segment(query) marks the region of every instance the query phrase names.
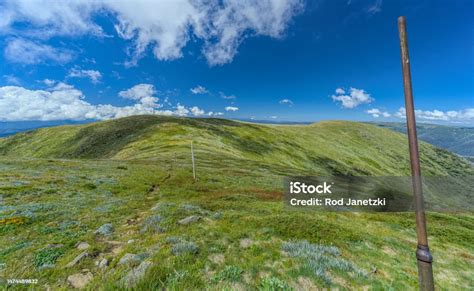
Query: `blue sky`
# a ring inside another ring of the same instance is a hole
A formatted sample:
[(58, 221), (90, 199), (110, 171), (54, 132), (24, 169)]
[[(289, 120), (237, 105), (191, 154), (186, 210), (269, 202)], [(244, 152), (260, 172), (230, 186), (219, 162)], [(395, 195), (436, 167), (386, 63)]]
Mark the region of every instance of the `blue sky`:
[(174, 1), (80, 1), (61, 3), (30, 0), (26, 1), (0, 1), (0, 121), (105, 119), (145, 113), (188, 116), (210, 116), (282, 121), (313, 121), (329, 119), (404, 121), (401, 71), (397, 24), (397, 17), (404, 14), (407, 18), (415, 101), (419, 121), (474, 125), (474, 1), (416, 1), (374, 0), (316, 1), (282, 0), (255, 1), (247, 0), (210, 1), (204, 6), (201, 1), (178, 0)]

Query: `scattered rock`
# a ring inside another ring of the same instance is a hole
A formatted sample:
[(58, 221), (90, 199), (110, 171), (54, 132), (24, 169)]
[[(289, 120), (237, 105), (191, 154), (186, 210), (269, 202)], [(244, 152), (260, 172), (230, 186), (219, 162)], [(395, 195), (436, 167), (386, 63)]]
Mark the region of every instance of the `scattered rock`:
[(202, 218), (199, 216), (193, 215), (188, 217), (187, 217), (178, 221), (178, 223), (182, 225), (187, 225), (198, 221)]
[(98, 266), (100, 268), (105, 268), (109, 265), (109, 261), (105, 258), (103, 258), (103, 259), (99, 261)]
[(126, 276), (122, 278), (122, 282), (127, 288), (131, 288), (132, 287), (143, 278), (147, 270), (152, 264), (152, 263), (147, 261), (143, 261), (140, 265), (130, 271)]
[(109, 223), (105, 224), (104, 224), (97, 229), (94, 233), (97, 234), (107, 236), (111, 235), (113, 233), (114, 229), (113, 225)]
[(118, 263), (118, 265), (120, 265), (132, 263), (136, 263), (141, 261), (139, 256), (135, 254), (126, 253), (120, 260)]
[(79, 250), (85, 250), (89, 248), (91, 246), (86, 242), (79, 242), (76, 244), (76, 248)]
[(87, 272), (85, 273), (78, 273), (68, 276), (67, 281), (75, 288), (83, 289), (93, 278), (93, 274), (91, 272)]
[(141, 262), (147, 257), (148, 257), (148, 254), (134, 254), (126, 253), (120, 260), (118, 263), (118, 265), (122, 265), (126, 264), (131, 265), (137, 264)]
[(77, 256), (70, 262), (65, 266), (68, 268), (74, 266), (80, 261), (84, 258), (88, 256), (88, 253), (87, 252), (83, 252)]
[(131, 244), (135, 242), (135, 240), (133, 239), (131, 239), (126, 242), (129, 244)]
[(250, 247), (253, 243), (254, 242), (250, 239), (247, 238), (245, 239), (240, 240), (240, 247), (245, 249)]
[(217, 220), (222, 218), (223, 214), (220, 212), (216, 212), (212, 214), (211, 217), (212, 219)]

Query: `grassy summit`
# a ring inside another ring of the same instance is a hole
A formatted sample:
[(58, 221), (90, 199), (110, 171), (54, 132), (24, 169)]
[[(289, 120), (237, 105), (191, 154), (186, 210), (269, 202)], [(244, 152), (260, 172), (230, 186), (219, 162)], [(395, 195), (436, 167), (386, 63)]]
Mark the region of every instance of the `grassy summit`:
[[(191, 139), (201, 160), (209, 162), (219, 159), (230, 159), (245, 162), (259, 163), (263, 166), (298, 173), (327, 174), (378, 175), (409, 175), (409, 167), (406, 138), (400, 134), (368, 124), (340, 121), (321, 122), (310, 125), (269, 125), (253, 124), (220, 119), (197, 119), (155, 116), (135, 116), (120, 119), (83, 125), (51, 127), (22, 133), (0, 140), (0, 155), (10, 157), (31, 158), (108, 159), (128, 160), (133, 159), (162, 159), (188, 155)], [(423, 142), (420, 148), (424, 174), (429, 175), (453, 175), (472, 171), (471, 167), (463, 160), (448, 152), (434, 147)]]
[[(312, 290), (316, 288), (333, 287), (352, 289), (366, 286), (378, 289), (416, 289), (417, 277), (414, 253), (416, 241), (413, 213), (341, 213), (290, 211), (282, 205), (282, 178), (287, 175), (316, 175), (339, 174), (364, 175), (409, 175), (407, 142), (403, 135), (372, 125), (349, 122), (322, 122), (306, 126), (260, 125), (217, 119), (197, 119), (151, 116), (137, 116), (89, 124), (40, 129), (0, 139), (0, 287), (8, 278), (37, 278), (38, 287), (65, 290), (81, 281), (90, 290), (135, 288), (142, 290), (238, 289), (243, 290)], [(448, 214), (428, 213), (428, 230), (435, 263), (435, 280), (440, 289), (469, 289), (473, 284), (472, 260), (474, 256), (474, 215), (467, 213)], [(470, 176), (473, 170), (466, 160), (422, 142), (421, 149), (423, 172), (428, 175)], [(195, 146), (198, 180), (192, 180), (190, 149), (191, 139)], [(450, 192), (443, 201), (451, 200)]]

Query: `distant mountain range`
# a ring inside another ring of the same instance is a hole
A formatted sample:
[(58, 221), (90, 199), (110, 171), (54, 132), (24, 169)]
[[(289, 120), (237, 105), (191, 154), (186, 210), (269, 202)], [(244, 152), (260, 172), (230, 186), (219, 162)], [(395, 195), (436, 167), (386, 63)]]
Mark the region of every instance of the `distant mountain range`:
[[(464, 156), (474, 162), (474, 127), (464, 127), (427, 124), (419, 124), (417, 126), (417, 132), (419, 139), (458, 154)], [(388, 123), (376, 123), (378, 126), (394, 130), (402, 133), (406, 133), (406, 123), (401, 123), (392, 122)]]
[(57, 126), (61, 125), (74, 124), (81, 124), (91, 122), (89, 121), (78, 121), (62, 120), (57, 121), (24, 121), (4, 122), (0, 122), (0, 137), (3, 137), (15, 134), (16, 133), (36, 129), (46, 127)]

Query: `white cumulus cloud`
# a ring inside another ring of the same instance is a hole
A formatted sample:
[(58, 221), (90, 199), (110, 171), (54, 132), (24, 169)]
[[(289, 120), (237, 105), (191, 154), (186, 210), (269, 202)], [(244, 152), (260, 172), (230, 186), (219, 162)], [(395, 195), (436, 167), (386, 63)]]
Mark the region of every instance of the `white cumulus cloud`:
[(178, 103), (176, 107), (175, 114), (178, 116), (187, 116), (189, 112), (189, 110), (184, 106)]
[(196, 106), (195, 106), (190, 109), (191, 113), (195, 116), (201, 116), (205, 114), (205, 111)]
[(20, 79), (12, 75), (3, 75), (3, 77), (8, 84), (16, 85), (20, 85), (21, 83)]
[(206, 114), (209, 116), (221, 116), (225, 114), (221, 112), (213, 112), (211, 111)]
[(101, 78), (102, 78), (102, 74), (99, 71), (95, 70), (84, 70), (76, 68), (74, 68), (69, 71), (68, 77), (73, 78), (89, 78), (93, 84), (95, 84), (99, 83)]
[(292, 100), (288, 99), (283, 99), (279, 101), (279, 104), (286, 105), (290, 106), (289, 107), (293, 106), (293, 104), (294, 104)]
[(156, 91), (155, 87), (151, 84), (138, 84), (127, 90), (119, 92), (119, 96), (123, 98), (138, 101), (139, 104), (141, 104), (147, 108), (159, 108), (163, 106), (162, 104), (158, 104), (159, 98), (155, 97)]
[(391, 114), (389, 112), (385, 111), (381, 111), (380, 109), (375, 108), (365, 111), (369, 114), (376, 118), (382, 116), (386, 118), (391, 117)]
[(46, 86), (50, 87), (56, 84), (57, 82), (57, 81), (49, 79), (45, 78), (47, 79), (45, 79), (42, 81), (40, 81), (46, 85)]
[(209, 92), (206, 88), (200, 85), (199, 85), (195, 87), (190, 89), (191, 93), (194, 94), (204, 94)]
[[(133, 65), (150, 50), (158, 60), (172, 60), (182, 57), (182, 50), (190, 39), (200, 39), (203, 45), (202, 52), (210, 65), (221, 65), (232, 61), (244, 39), (253, 36), (266, 36), (274, 38), (282, 38), (292, 18), (303, 10), (303, 0), (229, 0), (223, 1), (219, 0), (199, 1), (192, 0), (154, 1), (146, 0), (124, 1), (106, 0), (84, 1), (13, 0), (5, 0), (0, 6), (0, 34), (11, 35), (21, 35), (25, 37), (46, 40), (54, 36), (75, 36), (88, 34), (100, 37), (105, 37), (103, 29), (96, 19), (98, 14), (112, 17), (117, 36), (130, 42), (130, 59), (126, 64)], [(27, 24), (18, 30), (18, 25)], [(64, 61), (64, 55), (59, 59)]]
[(369, 104), (374, 100), (364, 89), (350, 88), (348, 95), (342, 88), (336, 89), (336, 94), (331, 96), (334, 102), (340, 102), (342, 107), (350, 109), (354, 108), (362, 104)]
[(62, 89), (53, 91), (35, 90), (29, 90), (22, 87), (12, 86), (0, 87), (0, 120), (6, 121), (29, 120), (58, 120), (67, 119), (80, 120), (90, 118), (95, 118), (98, 113), (98, 109), (85, 101), (82, 92), (73, 88)]
[(232, 111), (234, 112), (239, 110), (239, 108), (237, 107), (232, 106), (229, 106), (225, 107), (225, 110), (228, 111)]
[(70, 85), (60, 82), (53, 87), (43, 90), (32, 90), (17, 86), (8, 86), (0, 87), (0, 121), (7, 121), (34, 120), (77, 120), (96, 119), (100, 120), (124, 117), (134, 115), (144, 114), (167, 115), (188, 116), (190, 113), (195, 116), (207, 115), (205, 111), (197, 107), (188, 108), (178, 103), (176, 107), (165, 110), (160, 109), (163, 105), (158, 103), (159, 99), (154, 96), (156, 91), (152, 84), (140, 84), (119, 93), (122, 98), (133, 100), (136, 103), (126, 106), (116, 106), (109, 104), (92, 104), (86, 101), (83, 93), (79, 90)]
[(102, 28), (93, 22), (92, 18), (101, 6), (98, 1), (61, 1), (39, 0), (7, 0), (0, 2), (0, 33), (18, 33), (15, 24), (22, 23), (30, 23), (25, 33), (29, 36), (36, 38), (46, 38), (54, 36), (73, 36), (86, 34), (103, 35)]
[(220, 92), (220, 93), (221, 98), (228, 100), (233, 100), (237, 98), (235, 95), (227, 95), (222, 92)]
[(49, 61), (60, 63), (67, 63), (73, 59), (74, 55), (70, 50), (52, 47), (52, 46), (21, 38), (14, 38), (16, 39), (9, 40), (4, 50), (4, 55), (7, 60), (14, 63), (29, 64), (29, 65), (34, 64), (43, 63)]
[[(474, 108), (467, 108), (460, 110), (456, 111), (452, 110), (450, 111), (443, 111), (435, 109), (433, 110), (415, 110), (415, 115), (417, 119), (431, 121), (461, 122), (464, 123), (474, 122)], [(402, 107), (393, 115), (397, 117), (405, 119), (406, 117), (406, 108)]]
[(151, 84), (138, 84), (129, 89), (122, 91), (119, 92), (119, 96), (124, 98), (126, 99), (135, 100), (139, 100), (144, 98), (151, 97), (156, 94), (156, 90), (154, 86)]

